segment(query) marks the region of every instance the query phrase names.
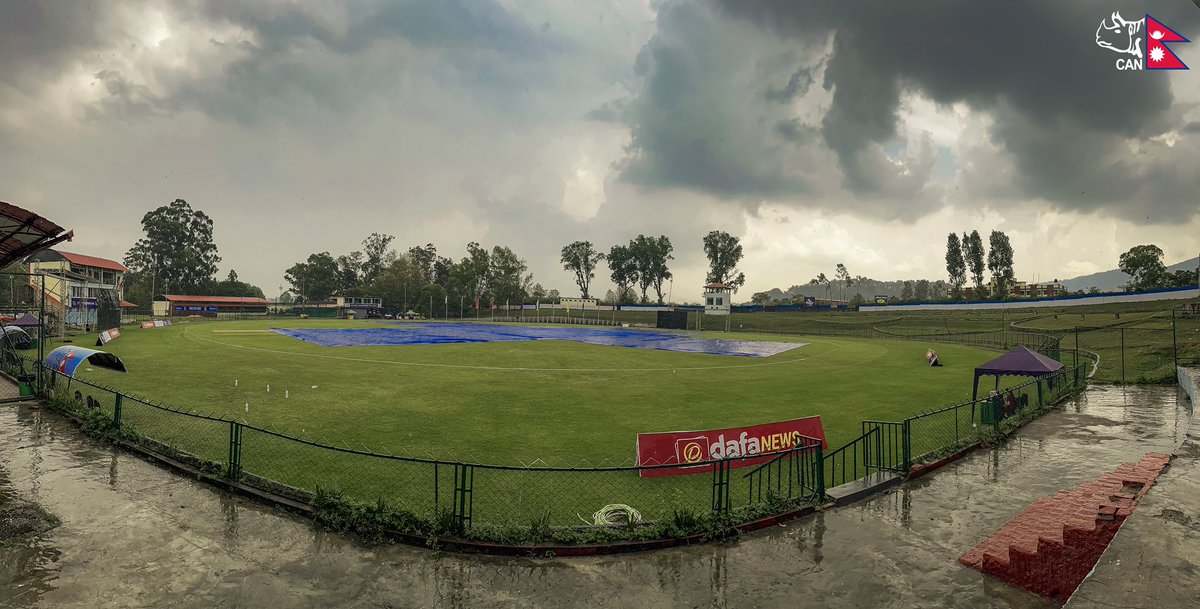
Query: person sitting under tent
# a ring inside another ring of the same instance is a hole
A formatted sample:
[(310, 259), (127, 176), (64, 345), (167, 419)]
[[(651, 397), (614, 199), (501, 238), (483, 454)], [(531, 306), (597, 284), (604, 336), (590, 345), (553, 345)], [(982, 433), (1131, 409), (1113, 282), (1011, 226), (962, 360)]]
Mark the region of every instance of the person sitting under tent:
[(931, 367), (941, 367), (942, 365), (939, 360), (937, 353), (931, 348), (927, 350), (925, 357)]

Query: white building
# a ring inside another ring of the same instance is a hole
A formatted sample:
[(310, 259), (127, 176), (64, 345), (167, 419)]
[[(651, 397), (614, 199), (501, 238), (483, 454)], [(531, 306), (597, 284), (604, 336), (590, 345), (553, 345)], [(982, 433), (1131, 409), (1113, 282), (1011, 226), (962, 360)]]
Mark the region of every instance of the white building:
[(713, 283), (704, 286), (704, 293), (703, 298), (705, 314), (714, 315), (729, 315), (730, 311), (733, 287), (722, 283)]

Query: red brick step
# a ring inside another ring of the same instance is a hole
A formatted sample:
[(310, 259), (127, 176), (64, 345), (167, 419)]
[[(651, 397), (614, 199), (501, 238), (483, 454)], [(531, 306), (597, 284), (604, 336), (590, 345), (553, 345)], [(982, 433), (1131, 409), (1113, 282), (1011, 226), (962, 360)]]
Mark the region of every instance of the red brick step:
[(1122, 464), (1114, 471), (1096, 480), (1036, 501), (987, 539), (958, 559), (961, 563), (1063, 604), (1092, 569), (1126, 518), (1131, 514), (1169, 462), (1169, 455), (1148, 453), (1137, 464)]

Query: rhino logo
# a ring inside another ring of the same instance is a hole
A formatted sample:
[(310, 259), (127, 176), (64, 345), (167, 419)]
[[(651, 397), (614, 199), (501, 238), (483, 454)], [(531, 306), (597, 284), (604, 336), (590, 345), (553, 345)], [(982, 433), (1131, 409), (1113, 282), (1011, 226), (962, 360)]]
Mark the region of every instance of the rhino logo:
[(1142, 32), (1145, 22), (1145, 18), (1132, 21), (1124, 19), (1119, 12), (1113, 12), (1109, 18), (1103, 20), (1096, 31), (1096, 42), (1098, 46), (1119, 53), (1133, 56), (1137, 58), (1139, 64), (1143, 56), (1142, 44), (1144, 37)]

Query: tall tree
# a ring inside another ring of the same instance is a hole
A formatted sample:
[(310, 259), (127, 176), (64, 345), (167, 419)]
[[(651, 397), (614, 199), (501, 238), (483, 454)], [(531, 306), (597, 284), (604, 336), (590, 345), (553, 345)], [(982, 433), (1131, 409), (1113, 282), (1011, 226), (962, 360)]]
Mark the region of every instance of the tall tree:
[(196, 294), (201, 287), (212, 281), (221, 260), (213, 239), (213, 222), (203, 211), (195, 210), (182, 198), (146, 213), (141, 220), (143, 235), (125, 255), (124, 264), (132, 270), (151, 276), (151, 290), (161, 293), (177, 292), (184, 294)]
[(335, 293), (346, 294), (352, 291), (357, 292), (360, 287), (365, 284), (362, 272), (363, 262), (363, 254), (358, 250), (346, 255), (339, 256), (336, 260), (338, 269), (338, 281)]
[(360, 265), (361, 283), (367, 285), (372, 284), (383, 270), (387, 263), (386, 259), (389, 253), (388, 247), (394, 238), (391, 234), (373, 233), (363, 240), (363, 257)]
[(703, 238), (703, 247), (709, 263), (709, 269), (705, 279), (707, 283), (723, 283), (731, 286), (735, 292), (745, 283), (745, 275), (738, 270), (737, 266), (743, 256), (743, 249), (738, 238), (733, 236), (726, 232), (713, 230)]
[(489, 271), (488, 284), (492, 296), (497, 303), (521, 303), (527, 296), (532, 284), (532, 275), (527, 273), (528, 268), (525, 260), (520, 258), (507, 246), (494, 246), (489, 257)]
[(637, 262), (629, 246), (615, 245), (610, 248), (607, 258), (607, 262), (610, 269), (610, 278), (616, 285), (618, 298), (624, 297), (633, 292), (633, 286), (639, 283), (639, 277), (637, 267)]
[(963, 256), (967, 267), (974, 282), (977, 294), (983, 291), (983, 279), (985, 267), (985, 254), (982, 239), (977, 230), (973, 230), (969, 235), (963, 235), (962, 244)]
[(1015, 275), (1013, 265), (1013, 251), (1010, 241), (1006, 234), (1000, 231), (993, 230), (989, 237), (989, 252), (987, 258), (987, 266), (996, 285), (996, 297), (1004, 298), (1008, 295), (1010, 286)]
[(305, 262), (297, 263), (285, 271), (285, 277), (298, 297), (298, 301), (307, 302), (315, 302), (324, 300), (335, 294), (338, 290), (341, 282), (338, 264), (329, 252), (321, 252), (310, 255)]
[(950, 283), (953, 287), (955, 297), (961, 296), (961, 289), (966, 281), (966, 261), (963, 255), (963, 248), (957, 233), (953, 232), (948, 234), (947, 243), (947, 249), (945, 258), (946, 268)]
[(585, 299), (589, 298), (589, 288), (591, 280), (594, 279), (596, 266), (605, 257), (602, 252), (596, 251), (592, 243), (588, 241), (576, 241), (563, 247), (561, 253), (560, 261), (563, 265), (564, 270), (572, 271), (575, 275), (575, 281), (581, 292), (581, 297)]
[(658, 304), (663, 304), (663, 282), (673, 277), (668, 267), (668, 261), (673, 260), (672, 252), (673, 246), (667, 236), (650, 237), (643, 235), (639, 235), (629, 244), (629, 249), (633, 256), (638, 274), (638, 282), (641, 289), (643, 302), (648, 301), (647, 294), (647, 288), (654, 287)]
[(386, 309), (396, 313), (405, 313), (415, 304), (420, 305), (418, 297), (423, 286), (423, 279), (421, 270), (408, 254), (391, 257), (389, 262), (367, 289), (371, 296), (381, 298)]
[(901, 300), (906, 302), (911, 301), (914, 297), (914, 286), (912, 280), (905, 280), (903, 283), (903, 288), (900, 296)]
[(438, 261), (437, 248), (433, 243), (428, 243), (424, 246), (414, 246), (409, 248), (407, 254), (412, 262), (418, 269), (423, 279), (427, 283), (435, 283), (435, 268)]
[(467, 244), (468, 253), (454, 268), (452, 281), (462, 294), (476, 303), (482, 304), (487, 293), (490, 265), (488, 250), (476, 242), (471, 242)]
[(828, 301), (830, 298), (831, 281), (822, 271), (815, 279), (810, 280), (810, 284), (825, 286), (826, 298)]
[[(843, 263), (838, 263), (836, 266), (836, 271), (835, 275), (840, 285), (844, 286), (844, 288), (850, 288), (853, 284), (853, 280), (847, 269)], [(842, 290), (842, 300), (845, 300), (845, 289)]]
[(1166, 268), (1162, 261), (1164, 253), (1158, 246), (1151, 244), (1133, 246), (1119, 257), (1119, 269), (1130, 277), (1130, 288), (1138, 291), (1160, 287), (1165, 282), (1167, 273)]
[(441, 287), (449, 293), (453, 293), (456, 291), (452, 281), (452, 273), (454, 266), (454, 262), (449, 258), (438, 256), (433, 265), (433, 282)]

